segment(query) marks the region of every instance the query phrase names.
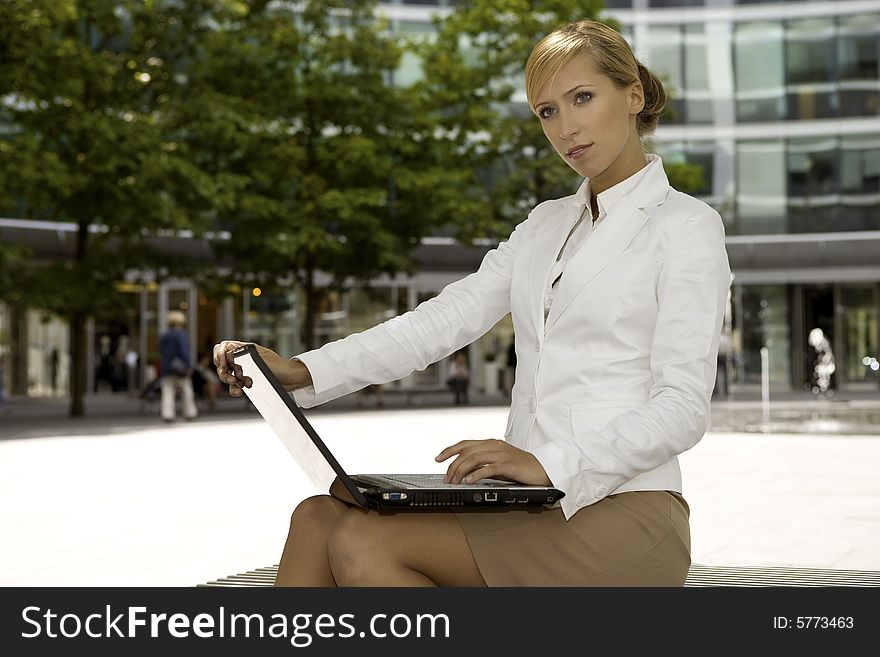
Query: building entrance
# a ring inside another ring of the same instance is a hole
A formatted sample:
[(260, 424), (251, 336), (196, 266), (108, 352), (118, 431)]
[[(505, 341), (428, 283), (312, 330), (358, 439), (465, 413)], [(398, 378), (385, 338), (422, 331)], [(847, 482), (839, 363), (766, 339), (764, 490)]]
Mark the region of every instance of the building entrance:
[(822, 393), (838, 388), (837, 361), (840, 355), (836, 342), (835, 317), (835, 299), (834, 288), (830, 285), (801, 286), (803, 315), (800, 336), (802, 343), (802, 361), (801, 384), (815, 393)]

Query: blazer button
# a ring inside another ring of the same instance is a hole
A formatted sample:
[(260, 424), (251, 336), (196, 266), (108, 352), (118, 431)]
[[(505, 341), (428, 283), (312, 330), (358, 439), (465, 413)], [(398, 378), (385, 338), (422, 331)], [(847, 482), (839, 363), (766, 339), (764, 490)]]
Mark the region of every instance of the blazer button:
[(578, 506), (582, 506), (586, 505), (587, 499), (585, 495), (580, 495), (576, 498), (576, 502)]
[(595, 494), (597, 497), (604, 497), (606, 494), (607, 490), (605, 487), (601, 486), (597, 488), (596, 487)]
[(533, 413), (536, 411), (537, 403), (535, 398), (534, 397), (530, 397), (528, 403), (528, 407), (530, 412)]

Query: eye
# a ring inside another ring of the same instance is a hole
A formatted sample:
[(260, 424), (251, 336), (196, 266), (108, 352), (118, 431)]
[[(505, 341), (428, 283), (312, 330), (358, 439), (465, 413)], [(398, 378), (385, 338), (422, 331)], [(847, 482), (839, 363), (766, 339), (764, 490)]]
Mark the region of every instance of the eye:
[(542, 119), (546, 119), (550, 117), (556, 110), (550, 106), (544, 106), (539, 109), (537, 113), (538, 117)]
[(580, 91), (575, 96), (575, 104), (582, 104), (589, 101), (592, 97), (591, 93), (584, 91)]

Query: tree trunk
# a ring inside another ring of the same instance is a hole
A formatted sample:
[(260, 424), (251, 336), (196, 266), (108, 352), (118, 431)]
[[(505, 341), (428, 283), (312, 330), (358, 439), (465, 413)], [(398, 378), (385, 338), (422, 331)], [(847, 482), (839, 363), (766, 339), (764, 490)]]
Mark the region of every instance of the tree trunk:
[(306, 351), (315, 348), (315, 331), (316, 315), (318, 296), (315, 286), (314, 279), (314, 272), (310, 269), (306, 275), (306, 279), (303, 286), (303, 291), (305, 298), (305, 315), (302, 330), (302, 341)]
[[(87, 313), (82, 310), (75, 310), (70, 318), (71, 358), (70, 380), (71, 384), (71, 396), (70, 417), (81, 417), (85, 416), (84, 398), (86, 386), (87, 349), (91, 347), (87, 343), (86, 329)], [(88, 221), (80, 221), (78, 228), (75, 258), (77, 264), (82, 263), (86, 259), (88, 247)]]
[(70, 417), (76, 417), (85, 416), (84, 399), (86, 384), (87, 347), (86, 324), (87, 318), (84, 312), (76, 312), (70, 319), (70, 353), (71, 357), (70, 372), (70, 390), (71, 394)]

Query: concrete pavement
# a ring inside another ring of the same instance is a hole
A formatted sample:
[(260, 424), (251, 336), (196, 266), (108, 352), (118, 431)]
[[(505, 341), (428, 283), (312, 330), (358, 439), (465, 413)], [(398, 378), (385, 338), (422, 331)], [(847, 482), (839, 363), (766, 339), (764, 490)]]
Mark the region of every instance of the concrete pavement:
[[(194, 422), (162, 425), (153, 414), (134, 414), (121, 405), (84, 419), (69, 420), (47, 403), (43, 412), (11, 413), (0, 420), (0, 586), (102, 585), (113, 586), (187, 586), (277, 562), (294, 504), (315, 491), (267, 425), (239, 400), (225, 400), (218, 413), (203, 415)], [(838, 432), (769, 433), (713, 430), (693, 449), (681, 456), (685, 495), (692, 509), (693, 562), (707, 564), (789, 565), (847, 569), (880, 570), (880, 480), (875, 473), (880, 457), (880, 436)], [(352, 403), (308, 412), (314, 424), (348, 471), (442, 471), (432, 458), (444, 446), (461, 438), (497, 437), (504, 429), (507, 409), (498, 403), (455, 408), (446, 403), (442, 406), (358, 410)], [(813, 417), (809, 407), (801, 413), (804, 423)]]

